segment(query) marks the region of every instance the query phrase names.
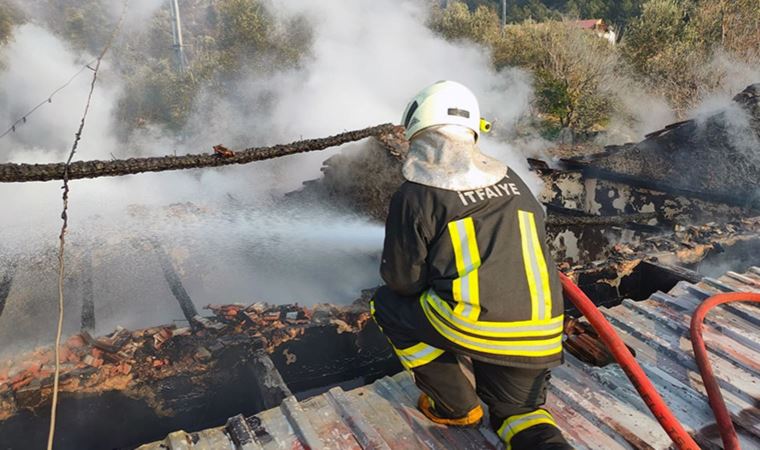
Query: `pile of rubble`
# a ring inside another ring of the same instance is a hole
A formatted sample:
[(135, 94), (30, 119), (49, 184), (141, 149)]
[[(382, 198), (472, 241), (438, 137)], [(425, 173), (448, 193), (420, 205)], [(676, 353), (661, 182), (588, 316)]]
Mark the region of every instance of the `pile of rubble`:
[(571, 159), (583, 168), (586, 176), (621, 181), (660, 191), (718, 202), (760, 208), (760, 83), (749, 86), (735, 97), (729, 106), (707, 117), (701, 117), (669, 125), (661, 130), (650, 133), (642, 142), (608, 147), (603, 153)]
[[(118, 328), (106, 337), (94, 338), (86, 331), (69, 337), (60, 349), (61, 370), (60, 381), (60, 392), (81, 395), (117, 390), (133, 398), (141, 398), (153, 407), (160, 416), (174, 413), (150, 387), (159, 381), (177, 376), (194, 377), (199, 385), (218, 372), (229, 372), (233, 367), (218, 367), (223, 359), (222, 354), (234, 349), (240, 364), (260, 350), (272, 354), (284, 343), (302, 338), (308, 329), (315, 327), (327, 327), (338, 333), (360, 333), (370, 319), (367, 309), (355, 306), (343, 307), (324, 305), (307, 308), (296, 305), (274, 306), (258, 303), (250, 306), (236, 305), (211, 305), (207, 307), (214, 315), (210, 317), (196, 316), (188, 327), (162, 326), (134, 331)], [(55, 364), (53, 348), (39, 348), (30, 353), (17, 355), (14, 359), (3, 362), (0, 368), (0, 423), (23, 409), (37, 411), (49, 402), (52, 386), (52, 376)]]
[(697, 273), (705, 263), (713, 262), (723, 272), (727, 266), (733, 265), (738, 267), (743, 264), (742, 258), (749, 266), (757, 261), (754, 257), (760, 249), (760, 216), (722, 223), (713, 222), (701, 225), (675, 225), (675, 231), (644, 236), (638, 236), (631, 240), (619, 242), (607, 248), (602, 258), (577, 264), (566, 262), (559, 264), (559, 268), (574, 277), (579, 286), (599, 305), (615, 305), (625, 298), (642, 300), (658, 290), (667, 291), (679, 281), (696, 282), (709, 273)]

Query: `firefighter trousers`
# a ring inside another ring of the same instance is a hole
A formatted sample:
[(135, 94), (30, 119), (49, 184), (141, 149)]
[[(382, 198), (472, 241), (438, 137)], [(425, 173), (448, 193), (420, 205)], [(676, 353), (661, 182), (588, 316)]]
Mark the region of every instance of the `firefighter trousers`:
[[(572, 448), (564, 438), (549, 412), (542, 408), (546, 400), (546, 391), (550, 377), (550, 369), (538, 368), (516, 368), (485, 362), (463, 352), (438, 333), (427, 320), (417, 298), (399, 296), (385, 286), (378, 289), (371, 304), (372, 316), (392, 345), (403, 366), (413, 372), (416, 385), (433, 400), (436, 414), (446, 418), (461, 418), (483, 401), (488, 407), (491, 426), (510, 449), (537, 449), (556, 450)], [(470, 381), (460, 365), (457, 355), (471, 356), (476, 388)]]

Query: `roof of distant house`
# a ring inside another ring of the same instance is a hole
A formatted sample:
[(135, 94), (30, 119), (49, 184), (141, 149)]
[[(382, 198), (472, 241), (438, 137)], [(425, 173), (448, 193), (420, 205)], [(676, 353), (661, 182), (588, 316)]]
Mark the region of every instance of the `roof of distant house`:
[(588, 29), (605, 28), (607, 27), (603, 19), (582, 19), (584, 20), (579, 20), (571, 22), (576, 26), (583, 29)]

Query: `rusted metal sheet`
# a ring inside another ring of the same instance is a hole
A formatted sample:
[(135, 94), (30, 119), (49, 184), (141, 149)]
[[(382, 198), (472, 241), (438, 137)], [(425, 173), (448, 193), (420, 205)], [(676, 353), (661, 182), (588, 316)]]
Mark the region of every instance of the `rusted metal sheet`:
[[(300, 402), (290, 397), (281, 406), (243, 420), (248, 424), (255, 424), (245, 445), (234, 444), (241, 441), (231, 424), (199, 433), (173, 433), (163, 441), (143, 446), (143, 450), (163, 448), (210, 448), (205, 442), (225, 443), (220, 448), (433, 449), (498, 449), (503, 448), (486, 423), (478, 429), (449, 428), (432, 424), (414, 407), (419, 392), (407, 372), (377, 380), (374, 384), (347, 391), (337, 388)], [(729, 273), (717, 279), (707, 278), (696, 284), (681, 282), (667, 294), (661, 292), (644, 301), (625, 300), (620, 306), (602, 310), (634, 352), (638, 361), (676, 415), (703, 448), (719, 449), (720, 440), (693, 357), (688, 328), (691, 314), (701, 301), (718, 292), (733, 291), (760, 292), (760, 269), (752, 268), (743, 274)], [(600, 449), (667, 449), (672, 443), (653, 417), (619, 366), (614, 364), (598, 367), (583, 362), (568, 353), (565, 364), (554, 370), (547, 406), (570, 442), (577, 448)], [(715, 372), (745, 448), (760, 448), (760, 326), (760, 308), (750, 304), (719, 306), (705, 321), (705, 337)], [(178, 447), (175, 443), (196, 442), (188, 447)], [(583, 319), (570, 328), (584, 328)]]
[[(681, 281), (668, 293), (657, 293), (647, 300), (639, 302), (625, 300), (620, 306), (602, 310), (629, 347), (634, 349), (637, 359), (675, 414), (703, 448), (719, 448), (720, 439), (693, 356), (689, 333), (691, 315), (698, 305), (709, 296), (722, 292), (760, 292), (760, 269), (752, 268), (743, 274), (729, 273), (717, 279), (707, 277), (696, 284)], [(608, 444), (600, 444), (602, 438), (609, 438), (626, 448), (668, 448), (670, 441), (646, 408), (618, 365), (591, 367), (568, 354), (566, 364), (554, 372), (552, 394), (561, 402), (551, 402), (552, 409), (561, 423), (570, 412), (584, 416), (594, 427), (565, 427), (564, 431), (578, 447), (597, 448), (613, 448)], [(760, 369), (760, 308), (752, 304), (734, 304), (717, 308), (706, 319), (705, 338), (711, 357), (711, 361), (744, 448), (760, 448)]]
[[(431, 423), (415, 407), (419, 392), (406, 372), (391, 377), (384, 377), (373, 384), (346, 392), (339, 388), (334, 388), (323, 394), (299, 402), (293, 397), (286, 399), (281, 406), (246, 419), (239, 417), (231, 419), (226, 426), (195, 433), (175, 432), (162, 441), (142, 446), (140, 450), (177, 449), (299, 449), (422, 449), (501, 449), (497, 436), (485, 427), (478, 429), (453, 429)], [(210, 447), (207, 442), (214, 442), (218, 447)]]

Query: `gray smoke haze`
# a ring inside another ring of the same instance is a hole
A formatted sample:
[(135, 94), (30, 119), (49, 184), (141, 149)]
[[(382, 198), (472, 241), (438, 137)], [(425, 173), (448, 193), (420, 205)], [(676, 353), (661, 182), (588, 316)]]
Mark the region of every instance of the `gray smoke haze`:
[(676, 121), (676, 114), (664, 98), (652, 95), (636, 83), (629, 79), (621, 77), (616, 79), (608, 89), (613, 92), (620, 105), (620, 110), (613, 112), (606, 130), (599, 143), (604, 145), (611, 144), (621, 144), (643, 140), (645, 135)]
[(697, 71), (704, 81), (698, 88), (695, 94), (696, 105), (679, 117), (663, 96), (652, 94), (651, 89), (623, 74), (619, 67), (620, 61), (616, 58), (612, 58), (607, 74), (603, 77), (602, 90), (617, 102), (617, 107), (612, 113), (605, 130), (597, 141), (601, 145), (637, 142), (644, 139), (645, 135), (677, 121), (711, 114), (717, 111), (730, 106), (732, 97), (749, 85), (760, 81), (760, 62), (748, 63), (718, 49)]
[[(164, 280), (155, 256), (144, 239), (157, 237), (169, 253), (197, 307), (210, 303), (267, 301), (277, 303), (346, 302), (358, 297), (360, 289), (379, 284), (378, 268), (383, 226), (360, 217), (331, 212), (328, 204), (298, 208), (284, 207), (281, 194), (299, 188), (303, 181), (319, 177), (321, 162), (338, 149), (238, 167), (78, 181), (71, 182), (66, 334), (78, 329), (86, 251), (91, 253), (98, 334), (117, 326), (136, 327), (170, 322), (183, 317)], [(105, 63), (76, 159), (105, 159), (135, 156), (206, 152), (218, 142), (233, 148), (289, 142), (387, 122), (397, 123), (407, 100), (423, 87), (440, 79), (453, 79), (470, 86), (482, 102), (483, 116), (498, 122), (500, 136), (508, 136), (510, 128), (525, 111), (531, 97), (529, 78), (518, 70), (494, 71), (487, 54), (475, 46), (441, 40), (425, 27), (427, 15), (423, 1), (344, 0), (319, 3), (303, 0), (271, 2), (271, 9), (280, 19), (303, 15), (314, 29), (310, 56), (296, 69), (269, 74), (251, 67), (248, 75), (237, 81), (233, 98), (217, 98), (209, 91), (199, 96), (194, 115), (179, 134), (151, 126), (121, 143), (116, 136), (113, 113), (121, 96), (146, 94), (126, 91), (118, 74)], [(0, 185), (3, 210), (0, 220), (0, 266), (17, 259), (16, 277), (0, 321), (0, 348), (23, 341), (25, 347), (50, 341), (55, 308), (55, 250), (61, 204), (59, 182)], [(94, 57), (79, 53), (37, 24), (19, 26), (12, 42), (1, 50), (6, 69), (0, 75), (0, 123), (11, 123)], [(65, 159), (83, 108), (91, 73), (86, 71), (16, 131), (0, 141), (0, 162), (47, 162)], [(537, 190), (541, 182), (527, 171), (524, 156), (502, 139), (483, 139), (483, 150), (505, 160)], [(131, 33), (166, 5), (162, 2), (145, 0), (124, 19)], [(121, 12), (120, 5), (113, 7), (115, 17)], [(346, 152), (362, 143), (343, 147)]]

